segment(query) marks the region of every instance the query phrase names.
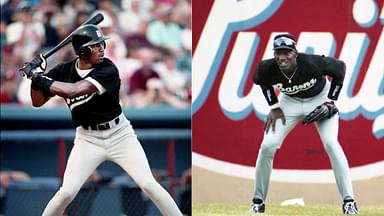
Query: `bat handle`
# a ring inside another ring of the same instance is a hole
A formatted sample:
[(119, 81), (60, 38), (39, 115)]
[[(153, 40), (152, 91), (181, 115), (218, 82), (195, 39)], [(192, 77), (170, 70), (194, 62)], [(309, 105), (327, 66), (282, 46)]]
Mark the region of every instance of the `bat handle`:
[(22, 76), (28, 75), (27, 76), (32, 74), (31, 71), (36, 68), (46, 59), (45, 54), (41, 54), (37, 56), (30, 62), (26, 62), (23, 67), (19, 69), (19, 74)]
[(22, 77), (23, 76), (30, 74), (33, 68), (32, 68), (31, 64), (27, 63), (23, 66), (23, 67), (19, 69), (19, 73)]

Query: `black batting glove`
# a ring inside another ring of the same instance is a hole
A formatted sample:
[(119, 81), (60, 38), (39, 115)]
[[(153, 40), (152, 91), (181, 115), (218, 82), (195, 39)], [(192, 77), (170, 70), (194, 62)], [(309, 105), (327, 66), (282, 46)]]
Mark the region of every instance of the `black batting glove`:
[(51, 78), (44, 76), (40, 73), (33, 73), (31, 79), (32, 81), (31, 88), (35, 90), (41, 90), (46, 93), (50, 93), (50, 87), (54, 81)]

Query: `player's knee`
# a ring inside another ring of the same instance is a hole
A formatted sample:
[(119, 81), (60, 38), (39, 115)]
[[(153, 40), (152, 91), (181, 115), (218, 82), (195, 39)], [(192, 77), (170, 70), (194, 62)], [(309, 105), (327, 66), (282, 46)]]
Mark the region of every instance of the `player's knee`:
[(263, 142), (260, 148), (260, 154), (264, 156), (273, 156), (277, 149), (276, 145), (269, 143), (265, 143)]
[(149, 196), (152, 197), (155, 193), (156, 189), (159, 185), (155, 180), (153, 181), (149, 181), (145, 182), (140, 186), (143, 191)]
[(335, 152), (339, 151), (339, 148), (341, 148), (339, 142), (334, 140), (324, 140), (323, 143), (325, 149), (328, 154), (335, 154)]
[(55, 194), (56, 198), (60, 201), (58, 202), (68, 204), (74, 199), (75, 195), (75, 194), (64, 191), (60, 189), (56, 194), (56, 196)]

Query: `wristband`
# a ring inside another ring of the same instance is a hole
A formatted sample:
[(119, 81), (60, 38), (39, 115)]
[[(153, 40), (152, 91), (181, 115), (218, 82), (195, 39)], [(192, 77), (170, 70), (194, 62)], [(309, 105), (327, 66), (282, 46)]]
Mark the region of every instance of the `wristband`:
[(272, 105), (269, 107), (272, 109), (280, 108), (280, 107), (279, 103), (276, 103)]
[(50, 87), (54, 81), (48, 77), (40, 75), (41, 74), (34, 74), (33, 78), (32, 76), (32, 81), (31, 88), (34, 89), (40, 89), (44, 92), (50, 92)]
[(269, 105), (271, 106), (277, 103), (278, 103), (278, 99), (276, 95), (273, 87), (271, 85), (270, 87), (264, 88), (262, 86), (262, 92)]
[(341, 89), (343, 85), (341, 84), (337, 84), (333, 82), (331, 82), (331, 86), (329, 90), (328, 97), (329, 99), (333, 100), (337, 100), (340, 93)]

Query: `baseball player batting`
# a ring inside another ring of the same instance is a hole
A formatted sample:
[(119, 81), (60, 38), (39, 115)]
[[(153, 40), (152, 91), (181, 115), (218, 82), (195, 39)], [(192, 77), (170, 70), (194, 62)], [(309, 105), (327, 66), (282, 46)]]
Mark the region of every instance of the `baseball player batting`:
[[(32, 81), (31, 88), (31, 94), (33, 106), (39, 107), (49, 100), (51, 96), (56, 95), (64, 98), (71, 112), (73, 122), (77, 126), (73, 149), (70, 153), (64, 175), (62, 186), (49, 202), (44, 211), (42, 216), (52, 216), (63, 215), (66, 208), (76, 195), (84, 183), (97, 166), (106, 160), (113, 161), (124, 169), (157, 206), (163, 215), (173, 216), (182, 215), (175, 202), (167, 192), (153, 177), (144, 151), (129, 121), (125, 117), (119, 104), (120, 79), (118, 69), (110, 59), (104, 58), (105, 44), (106, 38), (97, 25), (88, 24), (80, 27), (72, 34), (72, 44), (78, 58), (56, 66), (45, 74), (29, 70), (20, 70)], [(24, 68), (39, 68), (41, 72), (45, 71), (46, 63), (45, 56), (41, 55), (24, 66)]]
[[(298, 53), (296, 47), (296, 39), (290, 34), (279, 34), (274, 39), (274, 58), (261, 61), (254, 76), (254, 83), (260, 86), (265, 97), (271, 109), (267, 117), (264, 129), (265, 130), (263, 140), (260, 147), (256, 164), (255, 189), (250, 211), (254, 213), (261, 213), (265, 212), (265, 201), (267, 195), (272, 167), (272, 162), (276, 151), (281, 145), (287, 135), (296, 125), (305, 119), (304, 123), (310, 123), (315, 120), (315, 124), (331, 163), (335, 175), (337, 186), (343, 200), (342, 208), (344, 214), (357, 214), (358, 210), (354, 198), (351, 179), (349, 171), (349, 166), (345, 155), (338, 141), (338, 127), (339, 129), (337, 110), (333, 102), (338, 98), (343, 82), (345, 74), (345, 66), (344, 62), (328, 57)], [(274, 87), (278, 88), (281, 93), (278, 99), (275, 93)], [(332, 83), (327, 82), (326, 76), (332, 77)], [(325, 116), (318, 118), (324, 112)]]

